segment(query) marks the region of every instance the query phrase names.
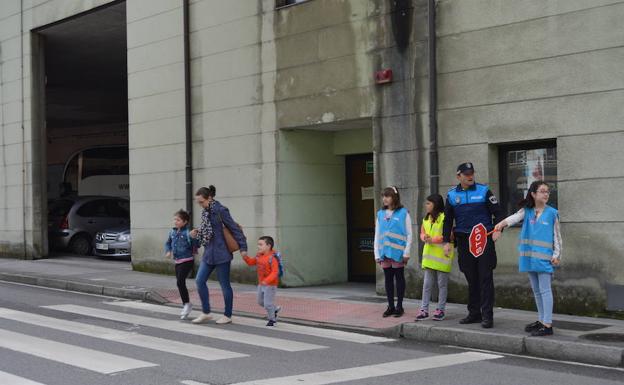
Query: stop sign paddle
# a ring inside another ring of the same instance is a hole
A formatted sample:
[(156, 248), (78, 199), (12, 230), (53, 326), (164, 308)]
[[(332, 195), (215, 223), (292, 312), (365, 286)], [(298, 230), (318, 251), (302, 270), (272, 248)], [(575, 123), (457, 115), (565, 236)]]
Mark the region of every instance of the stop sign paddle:
[(486, 248), (488, 240), (488, 236), (494, 231), (488, 233), (486, 228), (481, 222), (473, 227), (469, 237), (469, 250), (472, 255), (476, 258), (482, 255)]

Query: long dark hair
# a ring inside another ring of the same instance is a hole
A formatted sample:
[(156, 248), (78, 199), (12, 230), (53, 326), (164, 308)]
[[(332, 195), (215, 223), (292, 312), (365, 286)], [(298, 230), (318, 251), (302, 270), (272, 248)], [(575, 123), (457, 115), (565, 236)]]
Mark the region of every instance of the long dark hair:
[(207, 199), (210, 197), (214, 198), (216, 194), (216, 188), (212, 185), (208, 186), (210, 187), (202, 187), (198, 189), (195, 195), (197, 196), (201, 196), (205, 199)]
[(544, 185), (548, 187), (550, 186), (547, 183), (542, 180), (537, 180), (533, 182), (532, 182), (527, 193), (526, 197), (518, 203), (518, 207), (521, 208), (528, 207), (526, 208), (531, 208), (535, 207), (535, 201), (531, 193), (536, 193), (540, 186)]
[(425, 219), (431, 218), (432, 221), (435, 222), (440, 214), (444, 212), (445, 207), (443, 197), (439, 194), (432, 194), (425, 199), (433, 204), (433, 210), (431, 214), (427, 213)]
[[(391, 197), (392, 199), (393, 210), (397, 210), (403, 207), (403, 205), (401, 204), (399, 192), (397, 187), (395, 186), (390, 186), (385, 188), (382, 192), (382, 196), (387, 197)], [(381, 208), (385, 210), (390, 208), (389, 207), (385, 205)]]

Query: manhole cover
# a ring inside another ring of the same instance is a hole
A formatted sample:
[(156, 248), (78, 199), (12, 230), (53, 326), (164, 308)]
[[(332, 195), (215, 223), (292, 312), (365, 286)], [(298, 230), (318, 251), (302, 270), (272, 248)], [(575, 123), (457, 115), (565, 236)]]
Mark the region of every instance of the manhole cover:
[(555, 327), (568, 330), (581, 331), (592, 331), (597, 330), (608, 327), (610, 325), (604, 325), (592, 323), (581, 322), (561, 321), (555, 319), (553, 323)]
[(624, 343), (624, 334), (620, 333), (593, 333), (589, 334), (581, 335), (580, 338), (586, 339), (592, 341), (601, 342), (605, 342)]
[(342, 297), (338, 297), (333, 299), (342, 300), (352, 301), (367, 302), (380, 303), (384, 303), (388, 300), (386, 298), (378, 297), (373, 297), (353, 296), (346, 296)]

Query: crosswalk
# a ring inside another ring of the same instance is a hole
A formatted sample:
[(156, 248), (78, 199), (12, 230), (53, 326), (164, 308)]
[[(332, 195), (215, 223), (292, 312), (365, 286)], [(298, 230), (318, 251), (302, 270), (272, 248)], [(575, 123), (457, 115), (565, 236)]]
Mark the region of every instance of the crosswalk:
[[(0, 307), (0, 322), (12, 324), (12, 330), (0, 329), (0, 353), (5, 350), (71, 367), (105, 376), (114, 376), (135, 371), (148, 371), (163, 365), (162, 357), (149, 352), (185, 357), (210, 362), (228, 362), (233, 359), (253, 358), (259, 347), (274, 354), (310, 354), (331, 350), (336, 343), (369, 344), (387, 343), (395, 340), (384, 337), (291, 324), (280, 322), (278, 328), (267, 329), (261, 320), (242, 317), (235, 317), (236, 326), (198, 325), (176, 320), (179, 310), (170, 307), (133, 301), (109, 301), (98, 307), (69, 304), (41, 306), (42, 313)], [(495, 359), (501, 356), (474, 352), (465, 352), (402, 360), (340, 369), (261, 379), (240, 383), (241, 385), (262, 384), (330, 384), (422, 370)], [(49, 385), (39, 377), (27, 378), (11, 372), (5, 365), (0, 372), (0, 385)], [(191, 378), (179, 378), (176, 383), (190, 385), (206, 385)], [(190, 337), (181, 339), (170, 337), (172, 333)], [(134, 354), (126, 353), (122, 346), (132, 347)], [(37, 329), (36, 335), (29, 335), (28, 331)], [(137, 350), (145, 350), (144, 354), (136, 354)], [(157, 330), (150, 333), (144, 327)], [(89, 342), (77, 342), (86, 337)], [(197, 343), (182, 342), (191, 340)]]

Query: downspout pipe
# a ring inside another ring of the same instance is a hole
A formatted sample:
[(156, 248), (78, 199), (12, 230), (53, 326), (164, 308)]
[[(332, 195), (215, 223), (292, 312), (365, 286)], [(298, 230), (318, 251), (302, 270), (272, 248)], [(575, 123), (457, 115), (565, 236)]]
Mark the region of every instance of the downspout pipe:
[(185, 146), (186, 150), (185, 163), (185, 174), (186, 210), (190, 215), (189, 227), (193, 225), (193, 217), (192, 213), (193, 203), (192, 142), (191, 89), (191, 76), (190, 39), (190, 27), (189, 8), (190, 10), (189, 0), (183, 0), (183, 28), (184, 50), (184, 76), (185, 98)]
[(436, 43), (436, 5), (435, 0), (428, 0), (428, 44), (429, 66), (429, 134), (430, 138), (429, 149), (430, 175), (430, 190), (431, 194), (436, 194), (439, 190), (439, 170), (437, 133), (438, 135), (437, 118), (437, 76)]

